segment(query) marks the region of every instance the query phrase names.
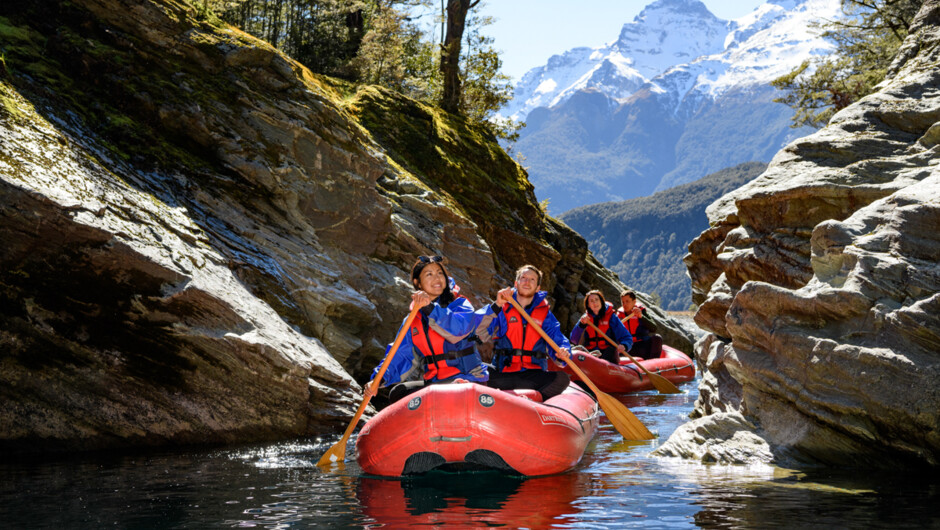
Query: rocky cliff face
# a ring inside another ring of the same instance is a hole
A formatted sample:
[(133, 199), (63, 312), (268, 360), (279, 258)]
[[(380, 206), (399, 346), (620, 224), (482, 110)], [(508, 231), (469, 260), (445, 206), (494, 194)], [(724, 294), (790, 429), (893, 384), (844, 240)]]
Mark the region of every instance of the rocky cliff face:
[(540, 211), (524, 171), (487, 135), (458, 118), (373, 87), (354, 87), (316, 76), (267, 45), (225, 25), (188, 4), (172, 0), (49, 0), (0, 6), (4, 53), (0, 73), (0, 445), (6, 450), (61, 449), (254, 440), (333, 431), (347, 423), (361, 398), (360, 387), (398, 328), (411, 290), (407, 273), (417, 254), (445, 254), (451, 273), (474, 302), (488, 301), (497, 288), (509, 284), (513, 268), (530, 261), (550, 273), (547, 283), (562, 321), (570, 320), (586, 288), (619, 289), (619, 281), (591, 258), (584, 240)]
[(692, 277), (695, 301), (702, 304), (695, 321), (712, 333), (695, 346), (706, 370), (696, 411), (701, 417), (678, 431), (659, 453), (722, 462), (793, 461), (874, 466), (913, 462), (935, 466), (940, 462), (940, 318), (940, 174), (937, 170), (940, 115), (940, 1), (925, 1), (906, 43), (880, 90), (838, 113), (824, 130), (789, 144), (760, 178), (720, 199), (708, 209), (712, 227), (692, 243), (686, 261)]

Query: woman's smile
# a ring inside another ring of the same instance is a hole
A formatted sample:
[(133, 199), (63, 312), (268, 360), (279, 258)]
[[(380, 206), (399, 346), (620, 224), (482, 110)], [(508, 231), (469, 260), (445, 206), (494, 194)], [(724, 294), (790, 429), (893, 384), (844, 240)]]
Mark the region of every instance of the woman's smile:
[(420, 276), (421, 279), (420, 284), (421, 289), (434, 298), (442, 294), (447, 283), (447, 278), (439, 264), (432, 263), (425, 267)]

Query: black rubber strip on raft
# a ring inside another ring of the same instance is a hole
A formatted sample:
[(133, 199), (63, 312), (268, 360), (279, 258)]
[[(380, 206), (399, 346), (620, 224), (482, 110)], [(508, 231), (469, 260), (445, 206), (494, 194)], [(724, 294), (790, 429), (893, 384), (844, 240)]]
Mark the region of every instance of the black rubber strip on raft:
[(418, 452), (408, 457), (403, 468), (402, 475), (412, 475), (425, 473), (444, 464), (446, 461), (441, 455), (431, 452)]
[(509, 465), (497, 453), (483, 449), (478, 449), (468, 453), (465, 457), (465, 461), (489, 468), (511, 473), (521, 474)]

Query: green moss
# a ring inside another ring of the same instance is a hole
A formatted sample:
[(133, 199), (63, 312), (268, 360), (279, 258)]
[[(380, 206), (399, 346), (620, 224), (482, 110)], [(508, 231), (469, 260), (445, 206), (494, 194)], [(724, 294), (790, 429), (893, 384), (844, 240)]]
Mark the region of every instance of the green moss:
[[(177, 168), (197, 172), (213, 166), (213, 160), (176, 135), (168, 134), (153, 114), (160, 105), (190, 106), (194, 100), (204, 106), (214, 100), (231, 101), (231, 84), (216, 80), (214, 86), (204, 87), (193, 81), (189, 82), (200, 89), (185, 94), (172, 76), (184, 72), (205, 76), (196, 65), (176, 63), (179, 58), (148, 56), (140, 51), (150, 48), (132, 36), (102, 29), (84, 12), (62, 3), (56, 12), (60, 17), (49, 19), (27, 13), (20, 22), (0, 17), (0, 34), (10, 36), (4, 54), (10, 79), (19, 91), (46, 107), (63, 110), (80, 119), (87, 129), (98, 133), (100, 144), (118, 158), (163, 168)], [(43, 31), (54, 32), (54, 39), (45, 37)], [(4, 102), (4, 106), (10, 113), (10, 105)]]
[(218, 55), (221, 53), (218, 47), (223, 41), (218, 34), (210, 31), (193, 30), (187, 33), (187, 39), (194, 45), (203, 52), (209, 55)]
[(501, 148), (489, 131), (460, 117), (375, 86), (360, 86), (352, 98), (345, 101), (346, 107), (385, 149), (397, 164), (438, 192), (451, 198), (461, 211), (486, 231), (501, 227), (539, 240), (543, 225), (544, 213), (537, 203), (524, 170)]
[(331, 91), (335, 94), (335, 98), (343, 103), (344, 107), (350, 105), (356, 97), (360, 86), (348, 81), (314, 74), (310, 74), (313, 81), (324, 90)]
[(108, 116), (108, 121), (114, 126), (120, 128), (129, 129), (135, 127), (136, 123), (131, 119), (125, 115), (117, 115), (113, 114)]
[(27, 42), (30, 40), (29, 29), (24, 27), (13, 25), (9, 19), (4, 17), (0, 17), (0, 39), (6, 44), (4, 45), (10, 44)]
[(202, 1), (195, 0), (195, 19), (218, 29), (224, 28), (226, 24), (208, 7), (208, 2), (204, 0)]
[(22, 123), (26, 116), (26, 114), (18, 105), (14, 95), (16, 90), (6, 84), (0, 81), (0, 112), (2, 112), (3, 117), (15, 123)]

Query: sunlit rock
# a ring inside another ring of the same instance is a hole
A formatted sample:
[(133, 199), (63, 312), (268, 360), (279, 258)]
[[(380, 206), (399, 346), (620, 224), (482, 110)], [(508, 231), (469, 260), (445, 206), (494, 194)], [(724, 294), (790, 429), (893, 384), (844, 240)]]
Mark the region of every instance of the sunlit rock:
[(735, 464), (769, 463), (774, 460), (774, 456), (767, 442), (754, 432), (756, 427), (739, 414), (733, 412), (710, 415), (682, 425), (673, 433), (666, 444), (654, 451), (653, 455), (667, 457), (680, 457), (706, 463)]
[[(779, 153), (762, 176), (709, 206), (712, 228), (689, 246), (692, 254), (685, 259), (702, 304), (695, 321), (715, 334), (697, 344), (698, 359), (707, 367), (695, 416), (740, 413), (779, 461), (819, 462), (828, 464), (890, 466), (900, 462), (938, 465), (940, 458), (940, 388), (940, 319), (940, 177), (936, 163), (936, 124), (940, 118), (940, 30), (940, 2), (930, 0), (924, 4), (889, 78), (879, 86), (879, 91), (837, 113), (825, 129), (794, 142)], [(717, 444), (731, 435), (715, 430), (696, 443)]]

